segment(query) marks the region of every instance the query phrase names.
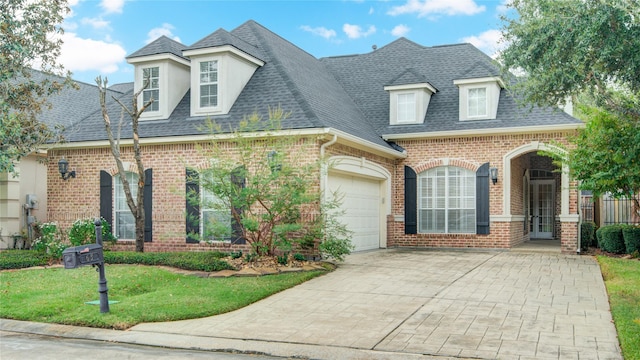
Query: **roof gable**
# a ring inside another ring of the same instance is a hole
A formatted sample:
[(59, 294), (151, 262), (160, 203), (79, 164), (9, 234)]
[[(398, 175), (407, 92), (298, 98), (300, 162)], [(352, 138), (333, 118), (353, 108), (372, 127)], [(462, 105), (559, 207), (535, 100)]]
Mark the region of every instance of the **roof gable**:
[(182, 44), (163, 35), (149, 44), (126, 57), (126, 59), (130, 59), (140, 57), (162, 54), (171, 54), (177, 56), (181, 58), (186, 59), (182, 54), (182, 51), (187, 47)]

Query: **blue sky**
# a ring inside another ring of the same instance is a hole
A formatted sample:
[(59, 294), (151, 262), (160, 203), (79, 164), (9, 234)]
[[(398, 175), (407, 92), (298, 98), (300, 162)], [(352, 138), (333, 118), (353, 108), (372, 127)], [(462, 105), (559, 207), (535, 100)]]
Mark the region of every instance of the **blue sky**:
[(281, 1), (277, 0), (159, 0), (69, 0), (71, 11), (62, 25), (65, 30), (61, 62), (67, 69), (72, 71), (74, 79), (92, 84), (97, 75), (107, 76), (110, 84), (133, 81), (133, 67), (126, 62), (125, 57), (163, 34), (186, 45), (190, 45), (220, 28), (230, 31), (250, 19), (257, 22), (318, 58), (369, 52), (373, 45), (381, 47), (402, 36), (422, 45), (429, 46), (470, 42), (493, 57), (499, 49), (500, 30), (501, 24), (499, 16), (504, 13), (506, 0), (314, 0)]

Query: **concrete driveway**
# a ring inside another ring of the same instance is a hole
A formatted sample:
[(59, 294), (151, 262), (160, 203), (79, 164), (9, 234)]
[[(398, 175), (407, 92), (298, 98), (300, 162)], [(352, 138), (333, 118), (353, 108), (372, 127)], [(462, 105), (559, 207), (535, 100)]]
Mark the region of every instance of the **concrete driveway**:
[[(131, 329), (129, 334), (160, 338), (162, 334), (202, 340), (210, 339), (276, 344), (292, 349), (297, 345), (318, 345), (324, 348), (367, 350), (370, 354), (419, 355), (490, 359), (622, 359), (599, 266), (592, 257), (539, 253), (443, 251), (380, 250), (371, 252), (352, 254), (336, 271), (275, 295), (232, 313), (200, 319), (174, 322), (141, 324)], [(291, 349), (289, 355), (306, 356)]]

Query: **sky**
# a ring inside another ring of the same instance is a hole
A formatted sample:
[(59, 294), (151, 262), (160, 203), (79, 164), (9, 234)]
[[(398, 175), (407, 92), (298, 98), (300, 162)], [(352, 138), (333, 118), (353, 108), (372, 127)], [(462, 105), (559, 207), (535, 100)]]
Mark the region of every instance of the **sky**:
[(133, 82), (133, 66), (127, 63), (125, 57), (163, 35), (189, 46), (220, 28), (230, 31), (249, 20), (254, 20), (317, 58), (371, 52), (373, 46), (382, 47), (402, 36), (425, 47), (470, 42), (490, 56), (495, 56), (502, 45), (500, 41), (501, 15), (505, 13), (507, 0), (245, 0), (68, 0), (71, 11), (62, 24), (64, 30), (62, 52), (60, 61), (76, 80), (94, 85), (97, 75), (109, 78), (109, 84)]

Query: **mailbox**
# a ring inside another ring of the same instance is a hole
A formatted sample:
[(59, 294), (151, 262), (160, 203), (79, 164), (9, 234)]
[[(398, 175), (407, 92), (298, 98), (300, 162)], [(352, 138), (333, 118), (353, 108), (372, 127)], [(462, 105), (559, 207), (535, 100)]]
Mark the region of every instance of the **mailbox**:
[(97, 244), (89, 244), (68, 248), (63, 251), (63, 260), (65, 269), (73, 269), (79, 267), (79, 266), (100, 264), (104, 262), (102, 246)]

